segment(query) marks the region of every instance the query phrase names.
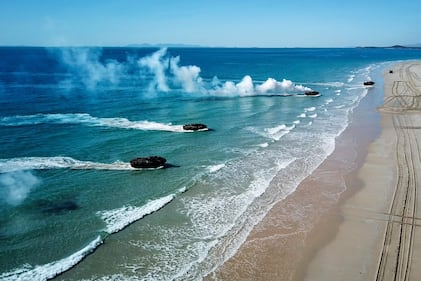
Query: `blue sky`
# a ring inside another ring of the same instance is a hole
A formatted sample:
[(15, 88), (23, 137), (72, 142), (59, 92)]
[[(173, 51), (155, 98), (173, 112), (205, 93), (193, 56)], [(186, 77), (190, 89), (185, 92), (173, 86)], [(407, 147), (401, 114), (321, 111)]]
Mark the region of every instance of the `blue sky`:
[(277, 0), (212, 0), (206, 1), (178, 0), (0, 0), (0, 45), (74, 46), (124, 46), (128, 44), (153, 43), (177, 43), (207, 46), (242, 47), (327, 47), (382, 46), (421, 43), (421, 1), (413, 0), (386, 1), (382, 0), (324, 0), (293, 0), (289, 1)]

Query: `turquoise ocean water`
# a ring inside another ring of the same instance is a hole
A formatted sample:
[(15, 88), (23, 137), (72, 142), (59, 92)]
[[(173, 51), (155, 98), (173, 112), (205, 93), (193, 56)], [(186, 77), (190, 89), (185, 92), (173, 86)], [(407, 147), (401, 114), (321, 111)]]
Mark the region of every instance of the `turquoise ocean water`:
[[(362, 86), (363, 80), (377, 80), (376, 89), (382, 88), (380, 72), (398, 60), (421, 59), (421, 51), (404, 49), (276, 49), (184, 48), (157, 49), (137, 48), (35, 48), (1, 47), (0, 52), (0, 213), (0, 280), (44, 280), (52, 278), (72, 280), (199, 280), (216, 269), (235, 253), (254, 225), (259, 222), (272, 206), (293, 192), (299, 183), (315, 169), (335, 148), (335, 139), (348, 125), (351, 112), (371, 90)], [(164, 170), (138, 170), (131, 168), (129, 162), (133, 157), (157, 155), (167, 158), (168, 165)], [(183, 130), (182, 125), (189, 123), (206, 123), (211, 130), (203, 132), (190, 132)], [(321, 95), (317, 97), (304, 96), (304, 91), (317, 90)], [(272, 182), (275, 176), (283, 178), (282, 182)]]

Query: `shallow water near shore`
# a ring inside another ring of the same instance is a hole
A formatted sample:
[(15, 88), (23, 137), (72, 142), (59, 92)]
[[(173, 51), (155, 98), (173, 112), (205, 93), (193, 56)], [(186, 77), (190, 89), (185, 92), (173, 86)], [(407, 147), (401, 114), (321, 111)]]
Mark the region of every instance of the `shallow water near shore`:
[[(56, 278), (68, 280), (128, 279), (139, 280), (197, 280), (213, 271), (236, 251), (253, 227), (275, 203), (284, 198), (333, 151), (336, 137), (347, 127), (350, 113), (370, 90), (362, 86), (363, 81), (374, 79), (373, 73), (384, 67), (387, 61), (419, 58), (421, 54), (416, 50), (352, 49), (130, 49), (123, 48), (79, 49), (0, 48), (0, 55), (5, 58), (0, 65), (0, 102), (2, 109), (0, 119), (0, 158), (1, 210), (4, 215), (0, 220), (0, 278), (7, 280), (25, 279), (44, 280), (65, 272)], [(132, 157), (158, 155), (165, 157), (170, 165), (167, 169), (136, 171), (128, 163)], [(204, 132), (185, 132), (181, 126), (188, 123), (206, 123), (211, 130)], [(304, 96), (305, 90), (316, 90), (322, 94), (318, 97)], [(282, 178), (282, 183), (275, 186), (269, 183), (275, 178)]]
[[(381, 131), (380, 124), (380, 115), (375, 109), (382, 104), (383, 96), (383, 86), (381, 74), (383, 70), (379, 68), (371, 72), (371, 78), (376, 81), (376, 87), (370, 88), (366, 95), (352, 111), (349, 124), (343, 133), (336, 138), (334, 152), (325, 159), (310, 175), (300, 182), (296, 190), (291, 194), (273, 206), (262, 220), (252, 230), (245, 241), (235, 255), (204, 280), (304, 280), (316, 278), (315, 276), (323, 276), (323, 280), (329, 277), (321, 273), (331, 268), (330, 263), (320, 264), (310, 274), (306, 274), (310, 262), (318, 251), (335, 237), (338, 226), (342, 219), (342, 215), (338, 208), (342, 202), (360, 190), (364, 185), (355, 173), (363, 164), (367, 151), (367, 146), (379, 137)], [(271, 182), (271, 189), (284, 183), (285, 175), (280, 175)], [(338, 262), (338, 272), (345, 265)], [(389, 68), (389, 64), (384, 64), (385, 69)], [(342, 256), (343, 252), (337, 253)]]

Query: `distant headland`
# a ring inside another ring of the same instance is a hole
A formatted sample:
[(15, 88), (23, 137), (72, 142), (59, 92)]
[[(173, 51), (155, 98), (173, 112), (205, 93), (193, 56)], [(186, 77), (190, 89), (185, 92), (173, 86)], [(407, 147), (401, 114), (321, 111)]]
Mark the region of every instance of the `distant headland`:
[(386, 49), (384, 48), (393, 49), (420, 49), (421, 51), (421, 44), (414, 44), (412, 45), (406, 45), (408, 46), (400, 45), (387, 46), (381, 47), (372, 46), (356, 47), (359, 48), (373, 48), (373, 49), (377, 48), (381, 48)]

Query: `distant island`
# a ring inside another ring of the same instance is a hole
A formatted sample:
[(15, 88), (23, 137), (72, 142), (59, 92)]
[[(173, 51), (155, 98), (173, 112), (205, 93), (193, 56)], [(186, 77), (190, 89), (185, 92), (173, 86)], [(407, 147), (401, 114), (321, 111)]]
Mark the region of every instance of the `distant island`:
[(377, 48), (381, 48), (386, 49), (384, 48), (391, 49), (417, 49), (421, 50), (421, 44), (413, 44), (415, 45), (410, 45), (406, 46), (402, 45), (397, 45), (381, 47), (372, 46), (358, 47), (356, 48), (373, 48), (373, 49)]

